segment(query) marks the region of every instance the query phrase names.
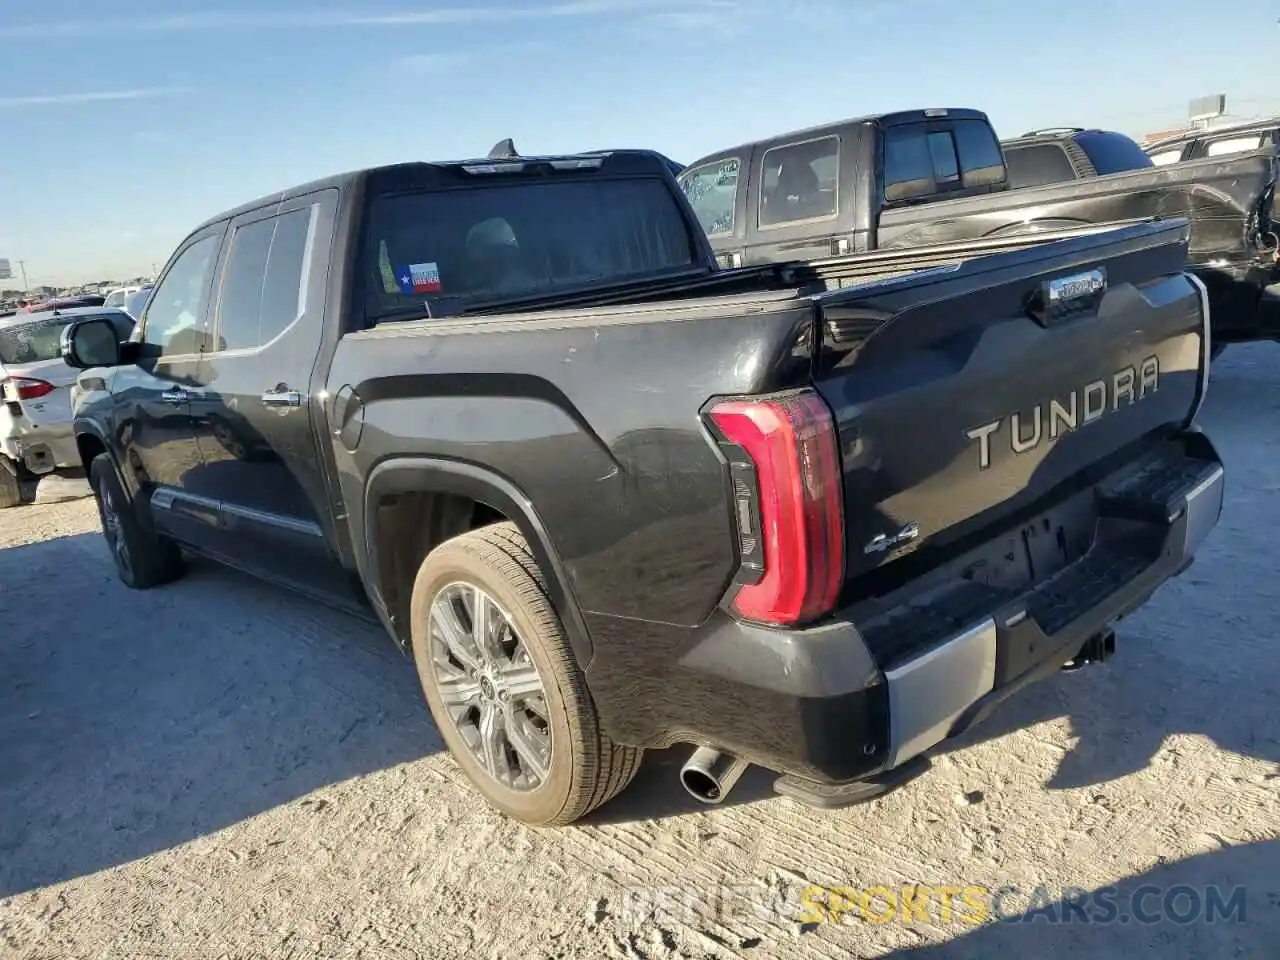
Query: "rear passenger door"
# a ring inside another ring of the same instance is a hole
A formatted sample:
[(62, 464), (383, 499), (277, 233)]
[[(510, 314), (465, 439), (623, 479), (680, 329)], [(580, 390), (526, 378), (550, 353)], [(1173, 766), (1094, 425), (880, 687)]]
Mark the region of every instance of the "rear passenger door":
[(220, 502), (218, 554), (238, 565), (297, 586), (329, 591), (340, 571), (325, 538), (321, 517), (328, 499), (319, 454), (322, 402), (312, 376), (323, 338), (326, 269), (337, 204), (337, 190), (328, 190), (246, 214), (232, 221), (213, 309), (213, 349), (202, 358), (192, 399), (192, 414), (204, 466), (201, 474)]
[(758, 147), (753, 158), (747, 209), (749, 221), (746, 263), (751, 264), (792, 260), (811, 260), (852, 252), (853, 213), (852, 182), (852, 151), (846, 148), (839, 133), (830, 133)]

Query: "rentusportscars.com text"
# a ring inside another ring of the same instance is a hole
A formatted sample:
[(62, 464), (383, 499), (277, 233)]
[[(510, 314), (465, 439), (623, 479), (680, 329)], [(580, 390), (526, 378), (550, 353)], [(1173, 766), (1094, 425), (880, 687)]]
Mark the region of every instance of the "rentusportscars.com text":
[(1184, 924), (1247, 923), (1247, 888), (1241, 887), (1142, 884), (1128, 889), (1111, 886), (1094, 889), (1040, 884), (991, 886), (968, 884), (838, 886), (796, 885), (725, 885), (709, 887), (632, 887), (623, 892), (622, 915), (633, 924), (660, 917), (685, 923), (751, 917), (770, 922), (812, 924), (855, 922), (977, 926), (991, 922), (1065, 924)]

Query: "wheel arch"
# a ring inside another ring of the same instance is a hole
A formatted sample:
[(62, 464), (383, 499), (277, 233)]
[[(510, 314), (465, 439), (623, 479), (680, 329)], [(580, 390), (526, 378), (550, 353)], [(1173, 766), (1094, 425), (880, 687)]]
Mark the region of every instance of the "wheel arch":
[(74, 427), (74, 436), (77, 449), (87, 479), (94, 461), (99, 455), (106, 454), (124, 491), (131, 499), (136, 498), (138, 491), (136, 480), (123, 469), (114, 449), (102, 430), (93, 421), (77, 421)]
[(386, 500), (400, 494), (433, 494), (469, 501), (515, 523), (528, 543), (545, 581), (548, 595), (563, 624), (579, 664), (584, 670), (589, 665), (593, 649), (585, 623), (571, 588), (566, 570), (541, 519), (529, 498), (511, 481), (489, 469), (465, 462), (420, 456), (405, 456), (381, 461), (371, 472), (365, 484), (363, 508), (364, 530), (360, 548), (370, 587), (377, 592), (377, 605), (386, 611), (395, 635), (400, 638), (402, 625), (395, 623), (387, 604), (384, 589), (387, 573), (382, 569), (380, 545), (382, 537), (380, 507)]

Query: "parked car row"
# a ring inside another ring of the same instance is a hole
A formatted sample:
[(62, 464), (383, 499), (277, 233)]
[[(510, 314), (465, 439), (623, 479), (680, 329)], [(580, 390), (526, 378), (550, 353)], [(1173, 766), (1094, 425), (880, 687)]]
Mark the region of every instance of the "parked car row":
[[(1211, 288), (1187, 266), (1213, 252), (1245, 264), (1258, 254), (1242, 210), (1261, 204), (1270, 167), (1249, 157), (1211, 168), (1101, 174), (1107, 163), (1076, 141), (1097, 176), (1011, 190), (1006, 157), (985, 115), (975, 110), (922, 110), (868, 117), (722, 150), (680, 171), (653, 150), (522, 157), (508, 140), (476, 161), (383, 166), (294, 187), (225, 212), (196, 227), (170, 256), (127, 339), (109, 317), (80, 317), (61, 331), (61, 357), (78, 371), (72, 427), (120, 581), (137, 590), (181, 577), (185, 551), (204, 554), (377, 621), (412, 659), (443, 740), (479, 792), (507, 814), (533, 824), (568, 824), (625, 789), (645, 749), (687, 744), (682, 785), (707, 804), (724, 800), (750, 762), (775, 772), (776, 791), (816, 807), (858, 803), (921, 773), (931, 747), (972, 727), (1014, 692), (1064, 666), (1104, 660), (1115, 649), (1112, 625), (1184, 568), (1220, 516), (1224, 467), (1195, 419), (1208, 386)], [(1204, 209), (1207, 183), (1224, 198)]]

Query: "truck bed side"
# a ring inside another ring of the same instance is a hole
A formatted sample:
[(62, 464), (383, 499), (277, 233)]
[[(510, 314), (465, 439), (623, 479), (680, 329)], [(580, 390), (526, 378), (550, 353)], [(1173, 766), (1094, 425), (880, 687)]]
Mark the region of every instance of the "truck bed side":
[(1222, 159), (1217, 158), (953, 200), (944, 200), (885, 210), (880, 217), (876, 248), (891, 249), (1084, 225), (1152, 218), (1187, 218), (1191, 223), (1189, 261), (1195, 265), (1216, 258), (1247, 260), (1257, 255), (1260, 235), (1269, 228), (1271, 190), (1276, 178), (1275, 160), (1269, 151)]
[[(378, 541), (376, 506), (387, 455), (481, 465), (519, 491), (551, 538), (551, 551), (565, 571), (581, 610), (691, 625), (704, 621), (723, 593), (734, 565), (734, 544), (720, 463), (697, 414), (708, 398), (719, 393), (756, 394), (799, 386), (809, 381), (815, 313), (811, 301), (791, 290), (660, 304), (390, 324), (342, 339), (329, 382), (353, 387), (361, 402), (341, 415), (361, 424), (357, 449), (335, 444), (355, 531), (364, 530), (368, 548)], [(359, 485), (368, 476), (372, 494)]]

